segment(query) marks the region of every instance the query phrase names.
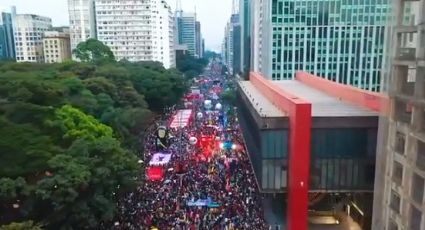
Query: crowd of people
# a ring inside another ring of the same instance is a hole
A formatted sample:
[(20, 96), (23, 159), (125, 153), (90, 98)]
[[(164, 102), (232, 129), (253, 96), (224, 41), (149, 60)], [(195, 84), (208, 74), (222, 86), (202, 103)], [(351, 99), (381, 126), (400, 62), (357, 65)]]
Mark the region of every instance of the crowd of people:
[[(118, 218), (115, 223), (114, 229), (164, 229), (187, 230), (210, 229), (214, 230), (247, 229), (268, 229), (264, 219), (260, 195), (258, 191), (248, 156), (245, 151), (238, 125), (234, 115), (230, 115), (225, 125), (218, 118), (219, 112), (197, 117), (192, 123), (187, 126), (174, 129), (169, 128), (167, 146), (163, 151), (172, 154), (171, 160), (164, 168), (165, 174), (163, 179), (158, 181), (152, 181), (147, 178), (136, 191), (131, 192), (119, 202)], [(238, 148), (225, 148), (212, 144), (207, 150), (202, 145), (191, 143), (190, 138), (194, 136), (199, 137), (203, 135), (215, 135), (211, 142), (217, 142), (216, 136), (227, 141), (238, 144)], [(158, 151), (157, 136), (154, 131), (150, 131), (145, 140), (145, 148), (144, 155), (145, 163), (149, 161), (154, 153)], [(202, 107), (202, 103), (193, 103), (195, 114), (200, 112), (204, 114), (206, 109)], [(213, 124), (217, 127), (221, 126), (221, 130), (213, 130), (206, 128), (206, 124)], [(165, 117), (164, 124), (171, 118)], [(170, 111), (170, 116), (174, 113)]]

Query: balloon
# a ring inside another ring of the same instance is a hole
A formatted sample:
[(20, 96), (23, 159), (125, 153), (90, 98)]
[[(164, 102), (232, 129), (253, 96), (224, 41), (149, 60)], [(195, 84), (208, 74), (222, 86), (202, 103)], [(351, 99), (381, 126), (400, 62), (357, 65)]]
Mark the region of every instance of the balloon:
[(222, 109), (222, 105), (219, 103), (217, 103), (215, 107), (216, 110), (221, 110)]
[(212, 107), (211, 100), (205, 100), (204, 102), (204, 106), (206, 109), (210, 109)]
[(202, 119), (203, 117), (203, 116), (202, 112), (198, 112), (196, 117), (199, 119)]
[(196, 137), (193, 136), (189, 138), (189, 142), (191, 145), (195, 145), (197, 142), (198, 141)]

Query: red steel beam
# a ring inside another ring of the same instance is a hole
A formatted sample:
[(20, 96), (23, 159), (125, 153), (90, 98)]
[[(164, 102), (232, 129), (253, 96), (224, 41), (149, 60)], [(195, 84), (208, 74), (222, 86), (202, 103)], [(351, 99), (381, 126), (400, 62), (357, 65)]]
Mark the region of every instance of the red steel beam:
[(289, 135), (288, 180), (288, 199), (287, 218), (289, 230), (307, 230), (308, 226), (308, 200), (309, 180), (310, 160), (311, 120), (311, 103), (304, 100), (283, 90), (261, 76), (260, 73), (250, 72), (250, 81), (255, 87), (275, 105), (289, 116), (289, 127), (290, 131)]
[(389, 110), (389, 99), (386, 95), (379, 93), (372, 92), (354, 87), (355, 86), (346, 85), (331, 81), (324, 78), (313, 75), (299, 70), (296, 74), (296, 80), (297, 80), (307, 85), (322, 91), (334, 97), (339, 98), (350, 103), (378, 112), (380, 112), (384, 115), (388, 114)]

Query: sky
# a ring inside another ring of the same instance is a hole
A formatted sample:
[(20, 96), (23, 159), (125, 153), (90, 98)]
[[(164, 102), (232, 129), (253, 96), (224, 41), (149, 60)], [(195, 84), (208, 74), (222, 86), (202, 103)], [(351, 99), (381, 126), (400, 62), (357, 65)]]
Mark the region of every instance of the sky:
[[(201, 21), (201, 27), (202, 35), (205, 39), (206, 47), (209, 50), (220, 51), (223, 38), (225, 25), (230, 17), (231, 13), (232, 0), (181, 0), (183, 10), (187, 12), (194, 12), (196, 7), (198, 21)], [(53, 24), (55, 26), (66, 26), (69, 24), (67, 4), (67, 0), (0, 0), (0, 5), (8, 7), (14, 4), (17, 8), (17, 13), (31, 13), (49, 17), (52, 18)], [(177, 0), (166, 0), (173, 10), (175, 9)]]

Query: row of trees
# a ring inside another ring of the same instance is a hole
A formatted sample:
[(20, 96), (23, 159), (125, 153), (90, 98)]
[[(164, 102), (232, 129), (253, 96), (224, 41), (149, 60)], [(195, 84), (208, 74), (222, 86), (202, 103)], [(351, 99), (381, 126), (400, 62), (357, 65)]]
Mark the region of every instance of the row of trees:
[(85, 43), (80, 44), (74, 54), (84, 62), (69, 62), (58, 64), (44, 64), (4, 62), (0, 64), (0, 225), (14, 221), (22, 224), (12, 224), (10, 229), (27, 228), (34, 223), (50, 229), (93, 229), (111, 220), (114, 216), (117, 197), (140, 182), (141, 168), (136, 154), (140, 149), (140, 137), (151, 122), (155, 113), (178, 102), (188, 88), (187, 81), (177, 69), (165, 70), (160, 63), (152, 62), (131, 63), (127, 61), (116, 62), (111, 51), (97, 40), (90, 40)]

